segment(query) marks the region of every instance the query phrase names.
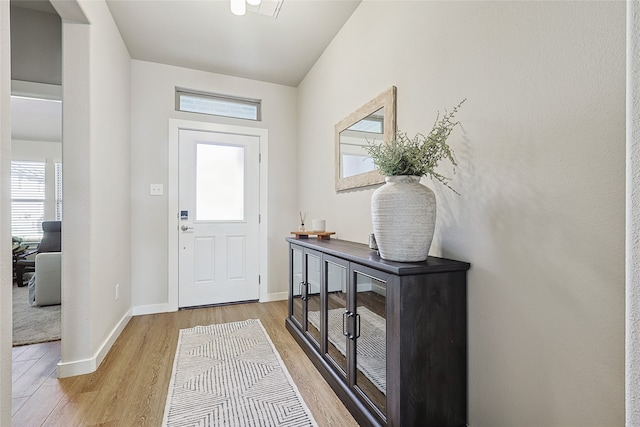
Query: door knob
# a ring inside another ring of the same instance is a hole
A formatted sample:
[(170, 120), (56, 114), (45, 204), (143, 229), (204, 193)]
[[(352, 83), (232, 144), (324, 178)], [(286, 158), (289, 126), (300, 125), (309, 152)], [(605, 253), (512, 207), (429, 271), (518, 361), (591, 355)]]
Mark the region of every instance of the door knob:
[(192, 227), (185, 225), (183, 225), (180, 227), (182, 231), (187, 231), (195, 228), (193, 227)]

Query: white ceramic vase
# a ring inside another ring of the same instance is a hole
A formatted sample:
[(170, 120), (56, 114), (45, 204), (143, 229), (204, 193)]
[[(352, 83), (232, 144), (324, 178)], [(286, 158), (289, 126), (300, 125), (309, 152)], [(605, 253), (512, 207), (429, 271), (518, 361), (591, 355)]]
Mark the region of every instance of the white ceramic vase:
[(392, 261), (407, 262), (417, 262), (426, 260), (434, 235), (436, 216), (436, 200), (434, 192), (420, 183), (420, 176), (390, 176), (385, 179), (386, 183), (373, 193), (371, 201), (372, 222), (376, 241), (381, 258)]

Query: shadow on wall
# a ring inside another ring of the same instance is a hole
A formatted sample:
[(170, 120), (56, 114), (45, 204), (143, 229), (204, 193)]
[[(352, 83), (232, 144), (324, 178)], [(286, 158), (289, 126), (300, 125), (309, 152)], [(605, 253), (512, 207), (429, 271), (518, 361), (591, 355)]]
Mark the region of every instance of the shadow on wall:
[[(500, 140), (512, 142), (507, 146), (485, 138), (475, 138), (463, 128), (463, 137), (454, 147), (458, 165), (452, 185), (461, 195), (457, 195), (442, 186), (436, 189), (439, 206), (434, 245), (443, 257), (470, 261), (472, 266), (469, 275), (470, 388), (475, 382), (500, 393), (514, 393), (525, 403), (529, 396), (536, 396), (536, 404), (546, 408), (554, 408), (552, 396), (558, 393), (577, 393), (581, 400), (594, 402), (600, 399), (594, 385), (601, 384), (603, 389), (616, 388), (607, 372), (624, 369), (623, 354), (616, 366), (603, 366), (598, 354), (607, 351), (607, 339), (611, 347), (617, 347), (621, 338), (607, 332), (618, 313), (611, 313), (611, 299), (622, 295), (611, 286), (617, 286), (621, 265), (603, 265), (599, 262), (603, 242), (611, 241), (605, 235), (611, 231), (611, 224), (591, 224), (598, 219), (589, 209), (589, 180), (549, 185), (552, 176), (561, 176), (562, 161), (556, 163), (552, 153), (546, 154), (541, 144), (526, 135), (501, 135)], [(483, 349), (491, 349), (491, 354), (474, 353), (476, 339), (484, 341)], [(504, 387), (517, 380), (523, 386), (518, 390), (504, 391)], [(536, 416), (528, 406), (520, 413), (530, 412), (533, 420)], [(491, 402), (487, 401), (475, 403), (478, 408)]]

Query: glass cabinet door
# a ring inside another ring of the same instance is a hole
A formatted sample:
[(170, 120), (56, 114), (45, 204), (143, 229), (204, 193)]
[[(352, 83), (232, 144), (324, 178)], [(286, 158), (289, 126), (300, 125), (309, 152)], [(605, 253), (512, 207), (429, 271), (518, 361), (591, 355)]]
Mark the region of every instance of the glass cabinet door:
[(291, 259), (290, 263), (291, 273), (291, 279), (290, 281), (292, 289), (289, 291), (292, 297), (291, 316), (300, 329), (303, 327), (304, 317), (303, 300), (302, 299), (304, 294), (303, 289), (304, 282), (303, 269), (303, 249), (291, 245), (290, 253)]
[(321, 254), (317, 253), (305, 252), (306, 268), (306, 291), (307, 313), (308, 319), (307, 330), (309, 334), (314, 339), (314, 343), (319, 349), (320, 345), (320, 322), (314, 322), (313, 319), (320, 317), (321, 303), (321, 282), (322, 278), (321, 271)]
[(346, 377), (347, 367), (347, 358), (348, 338), (345, 334), (346, 326), (345, 322), (348, 304), (347, 291), (348, 263), (342, 260), (325, 255), (324, 265), (327, 288), (326, 303), (327, 304), (326, 313), (327, 330), (326, 355), (331, 362), (336, 366), (343, 377)]
[(355, 292), (354, 297), (353, 323), (355, 339), (355, 387), (383, 417), (386, 417), (386, 341), (386, 296), (387, 282), (360, 271), (354, 271), (353, 275)]

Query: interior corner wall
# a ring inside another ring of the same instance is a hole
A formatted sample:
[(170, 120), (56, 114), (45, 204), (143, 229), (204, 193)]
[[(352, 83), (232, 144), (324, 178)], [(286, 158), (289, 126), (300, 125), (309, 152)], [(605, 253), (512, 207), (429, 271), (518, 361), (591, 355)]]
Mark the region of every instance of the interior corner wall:
[[(62, 267), (62, 293), (61, 330), (62, 334), (61, 349), (61, 364), (90, 359), (90, 281), (89, 274), (90, 260), (90, 210), (89, 206), (90, 190), (90, 112), (87, 106), (90, 94), (89, 51), (89, 42), (90, 32), (88, 24), (63, 21), (62, 39), (63, 51), (63, 74), (62, 79), (63, 101), (63, 168), (64, 203), (62, 245), (63, 254)], [(74, 259), (73, 263), (66, 262), (66, 259)]]
[[(131, 298), (130, 269), (131, 262), (129, 217), (130, 211), (129, 179), (130, 175), (130, 57), (105, 2), (88, 0), (77, 2), (80, 7), (68, 12), (72, 15), (79, 11), (83, 13), (89, 23), (80, 23), (64, 20), (69, 2), (54, 3), (63, 18), (63, 183), (64, 187), (63, 262), (62, 359), (58, 372), (61, 377), (94, 371), (130, 317)], [(116, 298), (116, 284), (119, 284), (119, 294)]]
[(327, 226), (342, 238), (366, 243), (371, 230), (370, 201), (373, 187), (335, 194), (334, 187), (334, 124), (393, 84), (397, 87), (397, 123), (400, 130), (413, 134), (430, 130), (437, 113), (467, 98), (457, 118), (462, 122), (449, 139), (459, 162), (451, 183), (461, 196), (423, 178), (436, 193), (438, 204), (436, 234), (430, 254), (468, 261), (472, 266), (468, 276), (468, 308), (469, 424), (474, 427), (491, 426), (550, 427), (624, 425), (625, 276), (625, 2), (525, 2), (363, 1), (300, 85), (298, 99), (298, 197), (300, 208), (327, 220)]
[[(288, 254), (285, 239), (296, 222), (298, 208), (296, 202), (296, 89), (286, 86), (143, 61), (133, 60), (132, 67), (131, 196), (131, 241), (135, 262), (132, 266), (133, 300), (134, 312), (154, 312), (167, 311), (169, 281), (167, 266), (178, 261), (168, 259), (169, 215), (177, 215), (177, 212), (169, 212), (168, 198), (169, 162), (177, 161), (174, 153), (169, 153), (169, 118), (268, 129), (268, 202), (265, 208), (267, 213), (268, 295), (286, 294), (288, 279)], [(262, 100), (262, 118), (259, 122), (175, 111), (175, 91), (176, 87)], [(149, 185), (153, 183), (164, 184), (164, 196), (149, 196)]]
[(92, 312), (92, 349), (97, 351), (106, 345), (105, 340), (113, 340), (113, 328), (122, 328), (121, 322), (126, 322), (130, 316), (131, 300), (130, 199), (130, 176), (131, 164), (130, 157), (131, 103), (131, 59), (105, 1), (88, 0), (84, 5), (91, 24), (91, 63), (90, 67), (91, 79), (91, 145), (90, 170), (91, 190), (90, 194), (91, 228), (91, 306), (95, 308)]
[(626, 307), (626, 426), (640, 426), (640, 1), (628, 1), (627, 6), (627, 169), (627, 189), (626, 280), (627, 284)]
[[(8, 243), (11, 233), (10, 206), (10, 177), (11, 141), (10, 98), (11, 94), (10, 43), (10, 11), (9, 2), (4, 1), (0, 3), (0, 241)], [(0, 249), (0, 426), (11, 426), (12, 402), (12, 274), (11, 257), (8, 244), (1, 244)]]

